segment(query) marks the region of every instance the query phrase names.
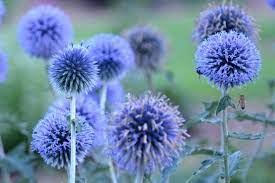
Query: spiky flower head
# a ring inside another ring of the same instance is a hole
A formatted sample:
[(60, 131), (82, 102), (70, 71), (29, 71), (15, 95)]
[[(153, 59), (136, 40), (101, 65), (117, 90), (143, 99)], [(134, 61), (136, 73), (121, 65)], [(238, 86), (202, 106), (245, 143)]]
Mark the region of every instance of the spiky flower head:
[(77, 94), (91, 90), (95, 85), (97, 81), (98, 77), (98, 67), (86, 48), (80, 45), (72, 45), (67, 47), (67, 48), (60, 52), (53, 58), (49, 67), (49, 76), (50, 82), (55, 90), (59, 92), (71, 95), (73, 94)]
[(267, 4), (273, 9), (275, 9), (275, 0), (266, 0)]
[(140, 168), (144, 169), (146, 174), (154, 173), (156, 170), (160, 170), (172, 164), (173, 158), (177, 158), (185, 143), (185, 138), (189, 136), (182, 127), (184, 121), (176, 107), (172, 107), (166, 97), (161, 95), (155, 96), (150, 93), (148, 93), (141, 98), (129, 97), (128, 101), (124, 104), (121, 110), (114, 115), (111, 125), (113, 125), (108, 134), (109, 146), (109, 152), (111, 157), (118, 167), (129, 171), (133, 173)]
[[(104, 145), (106, 141), (106, 129), (107, 125), (106, 121), (102, 115), (101, 116), (99, 104), (95, 102), (92, 98), (87, 95), (82, 95), (77, 98), (76, 105), (76, 113), (78, 117), (80, 117), (81, 121), (88, 124), (93, 128), (94, 134), (94, 139), (93, 146), (96, 147)], [(66, 115), (70, 113), (70, 100), (62, 98), (55, 101), (53, 105), (49, 108), (49, 112), (60, 113), (64, 115)]]
[(160, 33), (151, 27), (147, 26), (141, 27), (138, 26), (133, 28), (126, 32), (126, 36), (135, 54), (135, 60), (137, 67), (147, 72), (154, 72), (160, 69), (164, 61), (164, 57), (166, 49), (164, 38)]
[(193, 40), (199, 43), (201, 42), (210, 36), (222, 31), (228, 32), (233, 31), (240, 33), (242, 33), (249, 38), (254, 41), (258, 38), (258, 30), (255, 24), (254, 20), (251, 16), (247, 15), (245, 11), (239, 7), (231, 3), (231, 4), (212, 5), (206, 10), (202, 12), (197, 20), (195, 29), (193, 32)]
[[(59, 113), (49, 113), (42, 119), (38, 123), (34, 129), (32, 137), (31, 147), (33, 151), (38, 152), (43, 159), (47, 164), (52, 166), (58, 168), (58, 169), (66, 167), (70, 161), (70, 129), (68, 120), (67, 116)], [(78, 120), (78, 124), (79, 126), (78, 130), (76, 134), (76, 159), (78, 163), (82, 162), (85, 157), (90, 151), (93, 146), (94, 132), (92, 127), (86, 123), (81, 122), (83, 121)]]
[[(124, 102), (125, 98), (125, 93), (123, 87), (120, 83), (119, 81), (114, 81), (109, 83), (108, 83), (107, 87), (106, 102), (107, 103), (106, 108), (107, 106), (110, 111), (118, 109), (120, 105)], [(88, 93), (88, 97), (93, 98), (99, 105), (101, 95), (102, 87), (102, 83), (99, 82), (96, 87), (95, 89)]]
[(6, 10), (3, 0), (0, 0), (0, 22), (1, 24), (4, 16), (5, 16), (6, 12)]
[(218, 88), (222, 89), (226, 89), (245, 84), (251, 81), (257, 77), (261, 67), (261, 61), (260, 54), (256, 47), (254, 43), (244, 35), (232, 31), (228, 33), (224, 32), (218, 33), (208, 38), (200, 44), (195, 54), (196, 68), (197, 73), (207, 78), (210, 82), (215, 84)]
[(116, 79), (121, 78), (130, 68), (134, 61), (134, 56), (132, 50), (129, 45), (127, 41), (123, 38), (119, 36), (111, 34), (106, 33), (102, 33), (94, 36), (86, 42), (88, 48), (91, 55), (97, 62), (99, 70), (99, 76), (101, 81), (106, 82)]
[(40, 58), (47, 60), (49, 59), (60, 50), (64, 48), (70, 43), (72, 42), (73, 32), (71, 23), (68, 17), (59, 9), (55, 7), (48, 5), (42, 5), (32, 9), (25, 15), (21, 18), (18, 28), (18, 36), (19, 42), (21, 46), (26, 52), (32, 56)]
[(0, 52), (0, 83), (4, 82), (6, 80), (8, 69), (8, 64), (6, 55), (1, 51)]

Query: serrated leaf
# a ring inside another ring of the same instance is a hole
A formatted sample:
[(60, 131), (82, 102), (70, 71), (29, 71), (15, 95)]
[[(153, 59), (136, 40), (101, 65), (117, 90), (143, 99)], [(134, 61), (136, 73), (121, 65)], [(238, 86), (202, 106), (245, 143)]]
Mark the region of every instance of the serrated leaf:
[[(228, 160), (229, 166), (229, 173), (230, 177), (234, 176), (239, 169), (240, 162), (242, 157), (242, 153), (239, 151), (237, 151), (235, 152), (230, 155), (229, 156)], [(222, 179), (223, 177), (224, 179), (224, 175), (225, 175), (223, 171), (221, 174)]]
[(9, 172), (11, 173), (15, 171), (20, 173), (24, 178), (28, 179), (28, 182), (35, 182), (33, 170), (31, 162), (33, 159), (33, 157), (24, 153), (25, 149), (25, 144), (20, 144), (5, 156), (4, 158), (0, 159), (0, 167), (3, 166), (2, 168), (4, 168)]
[(216, 110), (216, 115), (217, 115), (222, 111), (226, 109), (226, 108), (230, 106), (230, 107), (235, 108), (236, 108), (234, 103), (232, 101), (230, 96), (227, 95), (222, 98), (220, 100)]
[(202, 155), (217, 156), (222, 156), (223, 154), (223, 153), (217, 150), (211, 148), (207, 148), (196, 146), (191, 146), (187, 145), (184, 147), (188, 150), (185, 150), (185, 155)]
[(257, 140), (262, 139), (265, 137), (261, 134), (246, 133), (234, 132), (230, 132), (229, 135), (230, 138), (233, 138), (243, 140)]
[(210, 159), (204, 160), (205, 161), (201, 162), (201, 165), (198, 170), (194, 172), (190, 178), (185, 182), (188, 183), (192, 180), (197, 176), (203, 173), (209, 168), (217, 162), (220, 158), (221, 157), (215, 157)]
[(258, 122), (267, 123), (267, 124), (275, 126), (275, 120), (269, 119), (265, 113), (258, 113), (250, 114), (243, 112), (237, 111), (239, 112), (236, 112), (232, 118), (239, 121), (244, 121), (246, 120), (254, 122)]
[(212, 102), (203, 102), (203, 104), (205, 112), (207, 112), (205, 116), (203, 117), (205, 118), (209, 118), (214, 115), (217, 107), (219, 103), (219, 101), (214, 101)]

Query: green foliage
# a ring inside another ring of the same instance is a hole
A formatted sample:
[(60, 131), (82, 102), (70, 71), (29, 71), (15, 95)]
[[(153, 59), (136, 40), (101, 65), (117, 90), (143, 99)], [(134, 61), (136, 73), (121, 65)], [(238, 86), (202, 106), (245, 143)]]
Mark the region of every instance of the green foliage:
[(222, 111), (226, 109), (226, 108), (230, 106), (231, 107), (235, 109), (236, 108), (234, 103), (232, 101), (230, 96), (228, 95), (227, 95), (222, 98), (220, 100), (217, 107), (216, 111), (216, 115), (217, 115)]
[(275, 126), (275, 120), (273, 119), (269, 119), (266, 114), (267, 113), (261, 112), (263, 113), (259, 113), (249, 114), (242, 111), (237, 111), (237, 112), (233, 114), (231, 118), (234, 119), (236, 119), (238, 121), (244, 121), (246, 120), (255, 122), (266, 123), (270, 125)]
[(230, 134), (229, 132), (229, 137), (232, 138), (243, 140), (257, 140), (262, 139), (265, 137), (261, 134), (245, 133), (231, 132)]

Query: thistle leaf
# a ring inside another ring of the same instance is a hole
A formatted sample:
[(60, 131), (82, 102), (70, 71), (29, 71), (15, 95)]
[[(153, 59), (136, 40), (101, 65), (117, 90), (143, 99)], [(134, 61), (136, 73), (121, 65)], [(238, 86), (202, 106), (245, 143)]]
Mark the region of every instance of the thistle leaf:
[(199, 175), (205, 172), (221, 158), (222, 157), (215, 157), (210, 159), (204, 160), (201, 164), (201, 165), (198, 170), (194, 172), (190, 178), (185, 182), (188, 183), (194, 178)]
[(267, 123), (267, 124), (275, 126), (275, 120), (273, 120), (269, 119), (265, 113), (260, 113), (250, 114), (238, 111), (238, 113), (237, 111), (233, 117), (232, 115), (232, 118), (239, 121), (243, 121), (247, 120), (255, 122)]
[[(233, 153), (229, 156), (229, 173), (230, 177), (234, 176), (239, 169), (240, 162), (242, 157), (242, 153), (239, 151), (237, 151)], [(222, 178), (224, 178), (224, 172), (222, 172), (221, 175)]]
[(216, 110), (216, 115), (217, 115), (222, 111), (226, 109), (226, 108), (230, 106), (231, 107), (235, 109), (236, 108), (234, 103), (232, 101), (230, 96), (227, 95), (222, 98), (220, 100)]
[(243, 140), (257, 140), (262, 139), (265, 137), (261, 134), (255, 134), (249, 133), (245, 133), (231, 132), (230, 134), (229, 132), (229, 137), (232, 138)]

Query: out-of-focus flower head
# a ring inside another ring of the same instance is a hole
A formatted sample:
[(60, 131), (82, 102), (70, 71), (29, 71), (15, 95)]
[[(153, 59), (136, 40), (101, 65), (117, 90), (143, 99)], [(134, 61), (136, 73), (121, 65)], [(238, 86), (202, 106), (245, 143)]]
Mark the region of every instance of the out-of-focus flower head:
[(40, 58), (47, 60), (51, 58), (55, 54), (59, 51), (65, 48), (68, 44), (72, 42), (73, 34), (72, 26), (69, 18), (59, 9), (55, 7), (48, 5), (42, 5), (32, 9), (25, 15), (21, 18), (18, 28), (18, 36), (19, 42), (21, 46), (26, 52), (32, 56)]

